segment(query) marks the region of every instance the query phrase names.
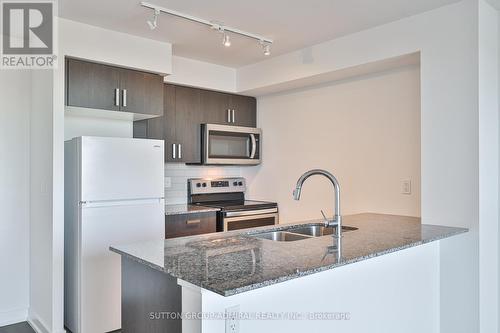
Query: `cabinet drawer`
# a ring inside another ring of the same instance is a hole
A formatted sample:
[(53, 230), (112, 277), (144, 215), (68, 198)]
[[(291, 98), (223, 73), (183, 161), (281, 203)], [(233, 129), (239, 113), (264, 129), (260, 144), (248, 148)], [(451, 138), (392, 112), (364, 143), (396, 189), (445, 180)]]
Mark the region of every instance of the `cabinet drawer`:
[(207, 213), (182, 214), (178, 215), (167, 215), (165, 218), (165, 238), (171, 238), (196, 235), (216, 232), (216, 212), (211, 212)]

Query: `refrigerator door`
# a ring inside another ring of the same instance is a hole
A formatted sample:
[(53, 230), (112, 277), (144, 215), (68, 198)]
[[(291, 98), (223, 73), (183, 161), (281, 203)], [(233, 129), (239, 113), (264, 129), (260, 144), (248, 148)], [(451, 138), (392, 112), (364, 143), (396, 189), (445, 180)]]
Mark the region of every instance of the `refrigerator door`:
[(79, 137), (81, 185), (81, 193), (80, 200), (84, 202), (107, 201), (114, 201), (135, 199), (164, 198), (164, 144), (162, 140), (152, 140), (121, 138), (89, 137)]
[(137, 200), (132, 202), (114, 202), (111, 206), (90, 205), (81, 209), (81, 283), (80, 287), (81, 303), (81, 333), (109, 332), (121, 328), (121, 257), (109, 250), (109, 246), (153, 240), (164, 240), (164, 200)]

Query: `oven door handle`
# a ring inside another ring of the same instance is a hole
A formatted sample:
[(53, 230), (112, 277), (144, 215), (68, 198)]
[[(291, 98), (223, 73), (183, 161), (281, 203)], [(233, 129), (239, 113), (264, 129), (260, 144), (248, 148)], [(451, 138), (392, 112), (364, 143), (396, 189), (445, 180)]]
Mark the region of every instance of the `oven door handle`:
[(243, 217), (255, 215), (270, 214), (274, 214), (278, 212), (278, 208), (272, 208), (270, 209), (264, 209), (249, 211), (245, 211), (227, 212), (225, 213), (225, 217)]
[(256, 215), (250, 216), (241, 216), (228, 218), (224, 218), (223, 223), (223, 231), (228, 231), (228, 227), (231, 223), (241, 221), (248, 221), (267, 218), (274, 218), (275, 224), (279, 224), (278, 218), (278, 214), (276, 211), (275, 213), (265, 214)]

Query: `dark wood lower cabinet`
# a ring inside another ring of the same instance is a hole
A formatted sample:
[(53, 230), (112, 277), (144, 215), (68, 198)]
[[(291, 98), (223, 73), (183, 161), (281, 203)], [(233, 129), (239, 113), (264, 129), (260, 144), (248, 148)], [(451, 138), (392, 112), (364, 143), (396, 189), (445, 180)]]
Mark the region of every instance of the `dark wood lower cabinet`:
[(216, 212), (209, 212), (207, 213), (196, 213), (190, 214), (170, 215), (166, 215), (165, 220), (165, 238), (171, 238), (189, 236), (216, 232)]
[(182, 320), (179, 318), (173, 318), (166, 315), (180, 314), (182, 310), (182, 289), (177, 283), (177, 279), (169, 275), (122, 256), (121, 264), (122, 298), (121, 306), (122, 328), (121, 333), (182, 333)]

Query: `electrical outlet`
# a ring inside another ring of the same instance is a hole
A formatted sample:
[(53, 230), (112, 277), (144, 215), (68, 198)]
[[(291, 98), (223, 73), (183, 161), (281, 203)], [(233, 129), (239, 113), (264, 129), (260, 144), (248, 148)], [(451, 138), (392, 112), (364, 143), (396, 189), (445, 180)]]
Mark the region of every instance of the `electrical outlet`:
[(408, 195), (411, 194), (411, 180), (407, 179), (408, 180), (402, 180), (401, 183), (401, 193), (404, 194)]
[(239, 312), (240, 310), (239, 305), (235, 305), (226, 309), (225, 332), (228, 333), (239, 333)]
[(164, 180), (164, 187), (167, 188), (171, 188), (172, 184), (171, 181), (171, 177), (165, 177)]

